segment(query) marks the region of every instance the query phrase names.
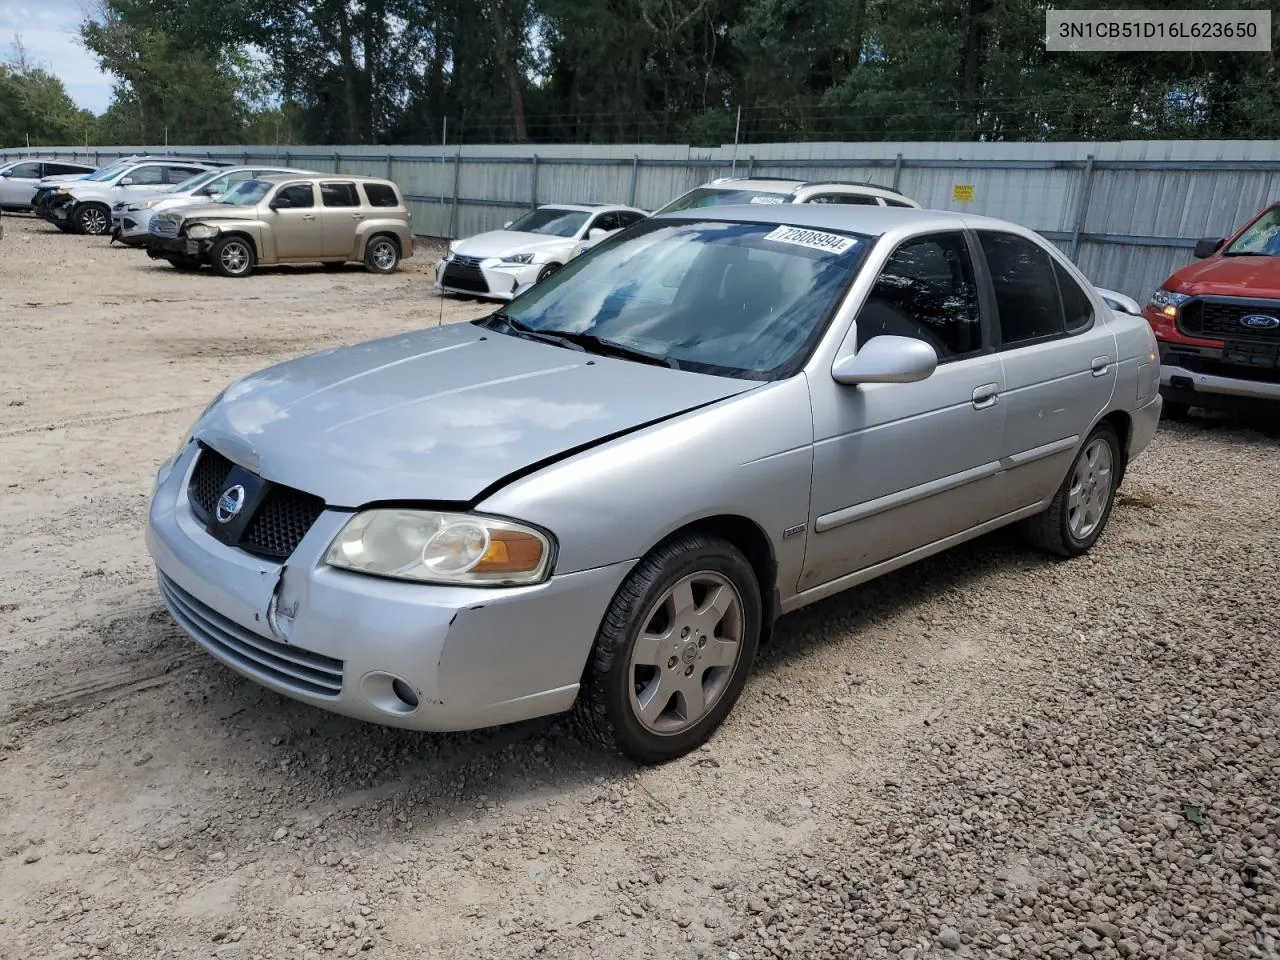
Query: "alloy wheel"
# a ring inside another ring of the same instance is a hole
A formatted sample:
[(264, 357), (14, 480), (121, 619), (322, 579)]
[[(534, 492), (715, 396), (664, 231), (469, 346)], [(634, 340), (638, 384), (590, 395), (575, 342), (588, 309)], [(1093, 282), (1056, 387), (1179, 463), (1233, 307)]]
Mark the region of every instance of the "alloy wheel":
[(704, 571), (685, 576), (671, 587), (643, 618), (641, 631), (632, 647), (628, 672), (631, 707), (638, 722), (651, 732), (666, 735), (678, 734), (692, 727), (713, 708), (728, 687), (741, 653), (745, 618), (742, 598), (731, 581), (719, 573)]
[(231, 241), (223, 245), (219, 254), (221, 264), (227, 273), (235, 275), (242, 273), (247, 269), (250, 259), (250, 253), (246, 245), (240, 241)]
[(1095, 531), (1102, 520), (1111, 494), (1113, 462), (1111, 447), (1104, 438), (1098, 437), (1089, 443), (1075, 466), (1068, 494), (1068, 525), (1072, 536), (1079, 540), (1085, 540)]

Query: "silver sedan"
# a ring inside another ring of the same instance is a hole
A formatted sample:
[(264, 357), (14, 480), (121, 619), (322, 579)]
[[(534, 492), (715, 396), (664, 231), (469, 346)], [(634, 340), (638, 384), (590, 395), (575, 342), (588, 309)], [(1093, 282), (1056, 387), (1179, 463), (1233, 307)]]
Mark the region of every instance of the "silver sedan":
[(702, 743), (727, 716), (778, 616), (996, 528), (1019, 522), (1033, 544), (1065, 558), (1087, 552), (1104, 532), (1125, 467), (1150, 442), (1160, 415), (1156, 345), (1144, 320), (1112, 311), (1066, 258), (1035, 234), (1004, 221), (909, 209), (789, 205), (706, 209), (651, 218), (624, 231), (484, 319), (330, 350), (273, 367), (233, 383), (210, 405), (159, 472), (147, 529), (163, 599), (177, 621), (202, 648), (244, 675), (289, 697), (365, 720), (426, 730), (475, 729), (572, 709), (585, 735), (646, 763), (674, 758)]

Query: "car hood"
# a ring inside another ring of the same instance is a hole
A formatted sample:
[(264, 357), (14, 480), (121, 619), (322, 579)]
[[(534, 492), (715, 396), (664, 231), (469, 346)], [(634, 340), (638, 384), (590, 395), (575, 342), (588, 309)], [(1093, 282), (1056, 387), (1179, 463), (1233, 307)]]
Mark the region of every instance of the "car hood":
[(494, 257), (522, 253), (566, 249), (577, 242), (574, 238), (552, 237), (542, 234), (504, 230), (499, 230), (479, 234), (454, 243), (453, 250), (458, 254), (474, 257)]
[(511, 475), (628, 431), (752, 389), (758, 382), (712, 376), (594, 355), (500, 334), (467, 322), (321, 352), (275, 366), (233, 383), (197, 423), (195, 436), (232, 460), (268, 479), (321, 496), (330, 506), (355, 507), (378, 501), (432, 501), (467, 503)]
[(257, 219), (259, 215), (257, 206), (240, 206), (232, 204), (210, 203), (201, 203), (188, 206), (179, 207), (179, 214), (184, 221), (198, 220)]
[(1280, 299), (1280, 256), (1214, 256), (1190, 264), (1174, 273), (1164, 286), (1172, 291), (1195, 296), (1221, 296), (1266, 299)]
[(86, 179), (90, 174), (70, 175), (61, 175), (42, 178), (36, 184), (37, 189)]

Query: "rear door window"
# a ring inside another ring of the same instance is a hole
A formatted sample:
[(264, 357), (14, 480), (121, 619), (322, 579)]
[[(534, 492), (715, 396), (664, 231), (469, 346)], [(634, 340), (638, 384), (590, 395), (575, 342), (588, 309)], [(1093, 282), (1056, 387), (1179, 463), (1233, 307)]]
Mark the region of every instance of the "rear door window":
[(325, 207), (356, 207), (361, 205), (354, 182), (325, 182), (320, 185), (322, 202)]
[(77, 165), (57, 163), (44, 163), (44, 176), (57, 176), (81, 174), (90, 172), (91, 168), (87, 168), (83, 166)]
[(363, 188), (370, 206), (377, 207), (399, 207), (399, 199), (394, 188), (388, 184), (376, 183), (363, 183)]
[(1067, 326), (1053, 261), (1048, 252), (1032, 241), (1016, 234), (993, 231), (978, 231), (978, 238), (988, 265), (997, 305), (1000, 339), (1004, 348), (1012, 348), (1065, 334)]

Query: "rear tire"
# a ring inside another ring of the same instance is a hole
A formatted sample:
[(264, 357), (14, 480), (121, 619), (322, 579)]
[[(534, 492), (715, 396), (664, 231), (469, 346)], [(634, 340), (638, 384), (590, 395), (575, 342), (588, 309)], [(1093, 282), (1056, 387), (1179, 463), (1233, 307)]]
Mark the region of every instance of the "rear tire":
[(256, 263), (256, 255), (251, 242), (243, 236), (233, 235), (218, 239), (210, 250), (209, 261), (214, 270), (219, 274), (226, 277), (241, 278), (251, 273)]
[(76, 231), (81, 234), (95, 236), (107, 234), (111, 228), (111, 217), (110, 210), (100, 205), (90, 203), (81, 205), (73, 214), (73, 219)]
[(1110, 424), (1102, 423), (1087, 437), (1047, 510), (1025, 521), (1022, 526), (1024, 535), (1032, 545), (1046, 552), (1067, 558), (1078, 556), (1088, 551), (1101, 535), (1109, 520), (1124, 467), (1118, 436)]
[(400, 249), (396, 239), (388, 235), (382, 234), (370, 238), (366, 245), (364, 261), (367, 270), (374, 273), (385, 274), (394, 273), (398, 267), (400, 259)]
[(660, 546), (639, 562), (615, 594), (599, 628), (574, 710), (575, 723), (582, 737), (642, 763), (662, 763), (691, 751), (708, 739), (729, 713), (743, 689), (759, 644), (762, 613), (760, 586), (749, 563), (737, 549), (722, 539), (702, 534), (684, 534)]

